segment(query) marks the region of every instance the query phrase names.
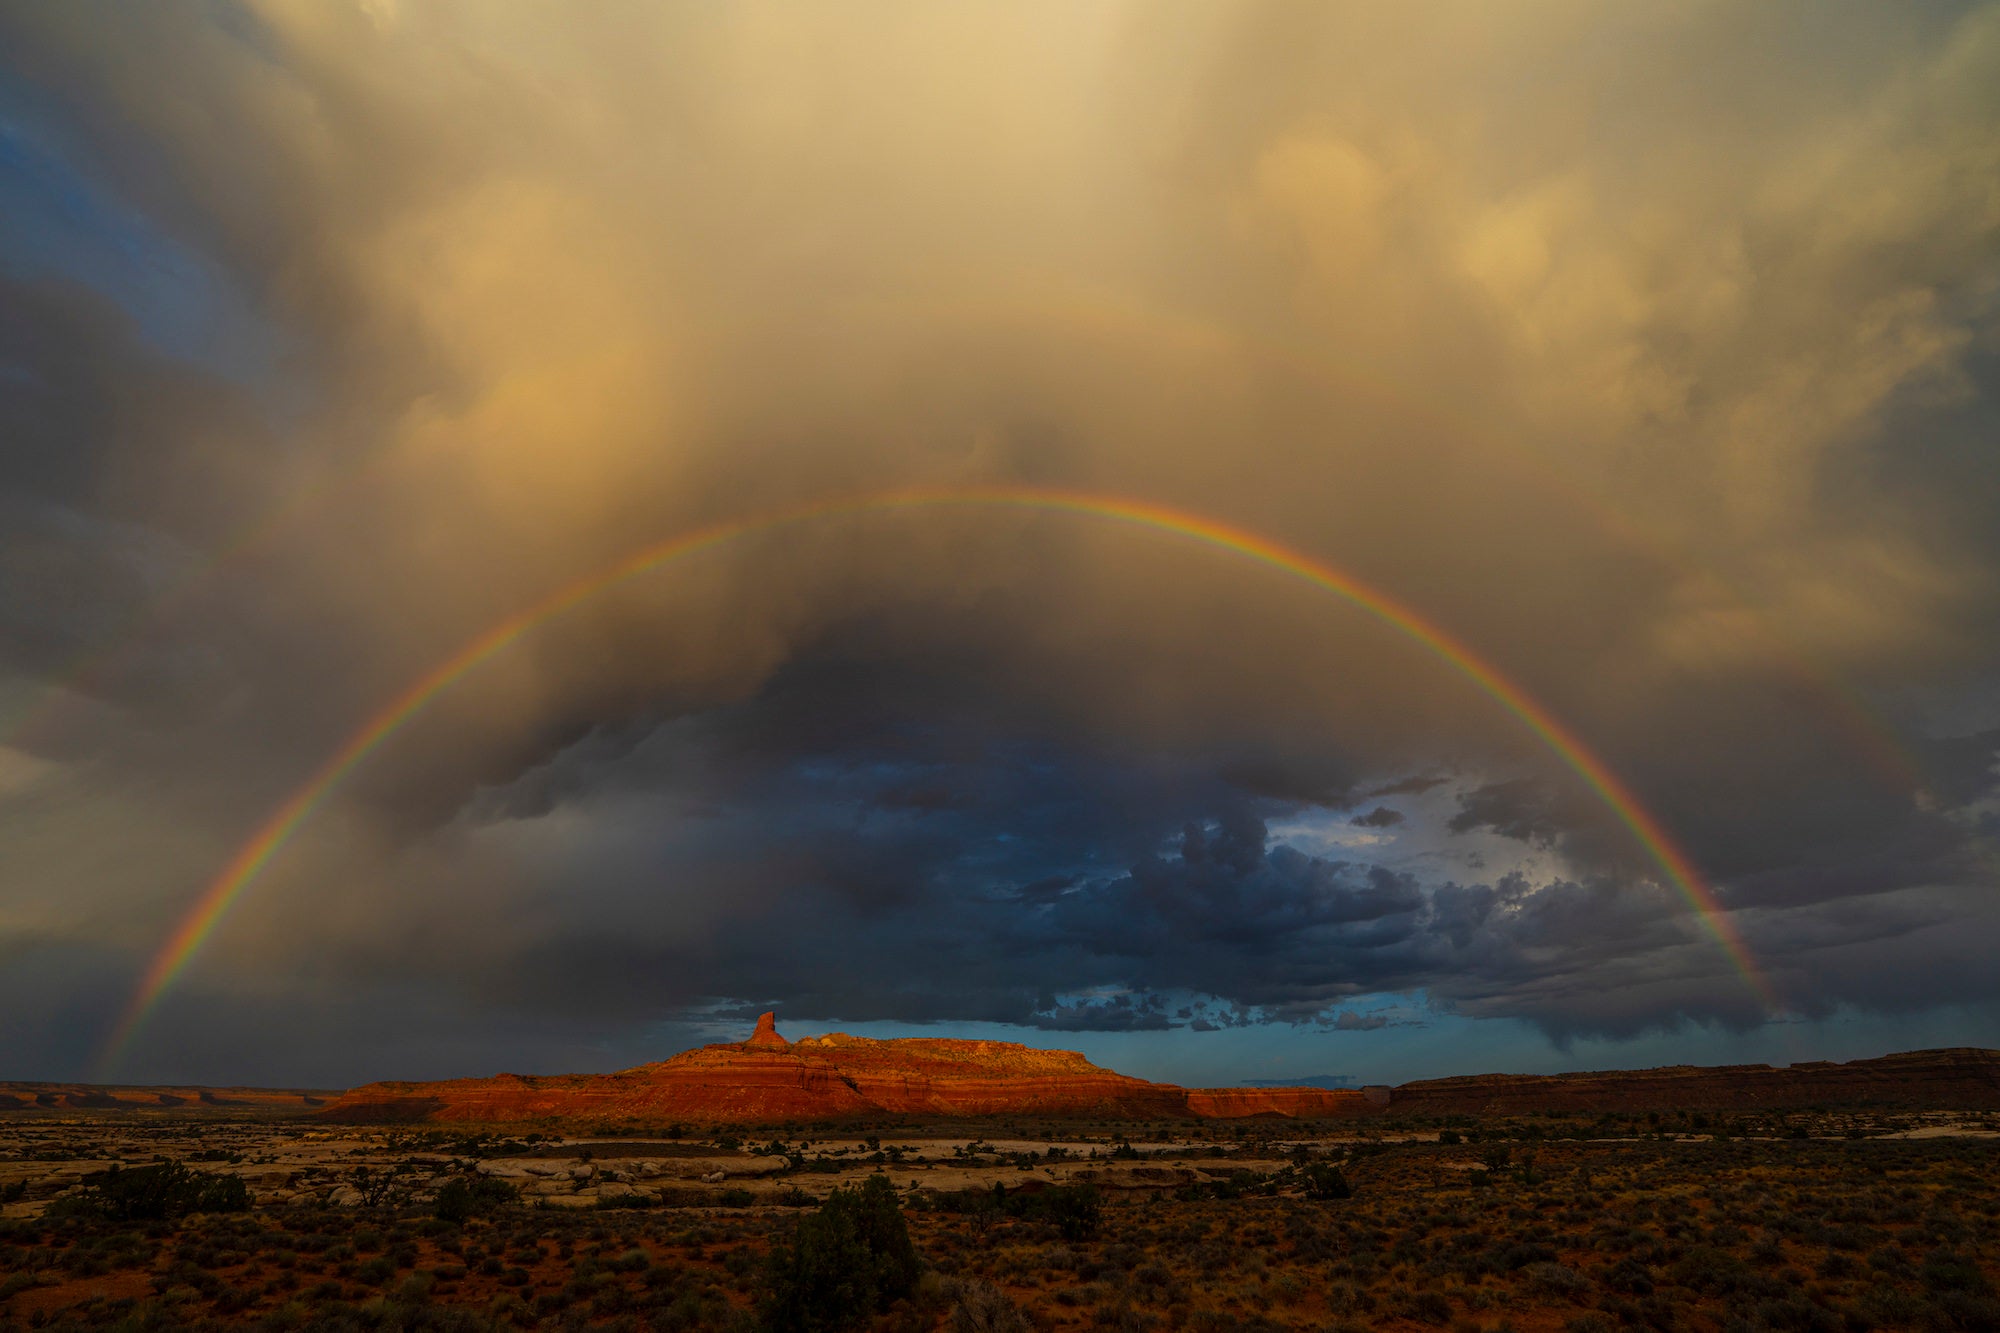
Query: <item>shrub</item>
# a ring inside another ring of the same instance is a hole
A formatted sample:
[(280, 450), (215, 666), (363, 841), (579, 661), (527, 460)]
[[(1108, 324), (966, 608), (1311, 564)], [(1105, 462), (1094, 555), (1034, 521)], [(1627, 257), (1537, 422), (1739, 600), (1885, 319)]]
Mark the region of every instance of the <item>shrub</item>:
[(251, 1200), (247, 1184), (238, 1177), (191, 1170), (183, 1162), (171, 1161), (129, 1170), (118, 1166), (84, 1176), (78, 1189), (57, 1200), (49, 1210), (51, 1216), (106, 1218), (114, 1221), (165, 1220), (196, 1212), (234, 1212), (249, 1209)]
[(1403, 1317), (1435, 1325), (1443, 1325), (1451, 1322), (1452, 1308), (1449, 1300), (1442, 1292), (1433, 1289), (1404, 1294), (1398, 1299), (1396, 1313)]
[(380, 1286), (394, 1276), (396, 1270), (393, 1262), (384, 1256), (378, 1256), (360, 1264), (356, 1270), (356, 1279), (371, 1286)]
[(505, 1181), (483, 1175), (456, 1176), (438, 1191), (434, 1204), (434, 1217), (447, 1223), (462, 1223), (474, 1217), (487, 1215), (517, 1197), (517, 1190)]
[(1553, 1265), (1557, 1256), (1553, 1250), (1544, 1245), (1526, 1241), (1517, 1241), (1501, 1247), (1492, 1253), (1491, 1262), (1497, 1269), (1512, 1271), (1532, 1265), (1546, 1264)]
[(1089, 1185), (1056, 1186), (1030, 1193), (1016, 1193), (1009, 1201), (1019, 1201), (1019, 1215), (1051, 1222), (1065, 1241), (1081, 1241), (1095, 1238), (1101, 1223), (1101, 1207), (1097, 1190)]
[(1301, 1174), (1307, 1196), (1316, 1200), (1346, 1199), (1352, 1197), (1353, 1189), (1339, 1167), (1327, 1162), (1311, 1162), (1302, 1167)]
[(1653, 1289), (1653, 1276), (1648, 1266), (1627, 1255), (1618, 1260), (1604, 1276), (1604, 1283), (1613, 1290), (1633, 1295), (1649, 1295)]
[(971, 1189), (927, 1195), (925, 1203), (946, 1212), (988, 1217), (995, 1214), (1053, 1225), (1063, 1240), (1074, 1242), (1095, 1238), (1101, 1223), (1101, 1197), (1094, 1186), (1083, 1184), (1068, 1186), (1026, 1186), (1010, 1191), (997, 1182), (991, 1190)]
[(1725, 1252), (1711, 1247), (1697, 1246), (1686, 1252), (1670, 1269), (1671, 1278), (1678, 1284), (1706, 1294), (1721, 1295), (1737, 1291), (1748, 1285), (1749, 1269), (1743, 1261)]
[(950, 1312), (947, 1323), (951, 1333), (1031, 1333), (1032, 1326), (1026, 1317), (1000, 1289), (987, 1282), (973, 1281), (960, 1286), (958, 1300)]
[(776, 1333), (810, 1333), (852, 1326), (914, 1290), (920, 1265), (892, 1187), (885, 1176), (874, 1175), (857, 1188), (836, 1189), (818, 1210), (800, 1219), (792, 1245), (774, 1248), (767, 1266), (759, 1314), (763, 1327)]
[(1756, 1326), (1763, 1329), (1784, 1331), (1788, 1333), (1840, 1333), (1843, 1322), (1835, 1313), (1797, 1295), (1784, 1298), (1759, 1302), (1751, 1313)]
[(1555, 1262), (1538, 1262), (1527, 1265), (1525, 1272), (1529, 1288), (1543, 1295), (1571, 1298), (1579, 1297), (1590, 1288), (1590, 1281), (1573, 1269)]
[(1975, 1259), (1946, 1250), (1938, 1250), (1927, 1256), (1919, 1274), (1924, 1285), (1933, 1292), (1961, 1291), (1973, 1294), (1987, 1294), (1992, 1289)]

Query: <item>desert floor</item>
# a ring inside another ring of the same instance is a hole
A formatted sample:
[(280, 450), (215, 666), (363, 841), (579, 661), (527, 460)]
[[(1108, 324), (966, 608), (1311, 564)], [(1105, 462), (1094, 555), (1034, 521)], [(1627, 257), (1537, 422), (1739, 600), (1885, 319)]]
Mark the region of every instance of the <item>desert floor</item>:
[[(0, 1328), (263, 1326), (273, 1328), (753, 1327), (768, 1255), (829, 1192), (881, 1172), (895, 1188), (925, 1271), (915, 1293), (875, 1319), (878, 1328), (1373, 1329), (1602, 1333), (1631, 1328), (1866, 1333), (1866, 1329), (2000, 1330), (2000, 1116), (1971, 1114), (1551, 1117), (1430, 1123), (1220, 1124), (879, 1125), (714, 1134), (675, 1125), (605, 1138), (531, 1129), (341, 1128), (295, 1119), (111, 1114), (0, 1118)], [(247, 1184), (248, 1208), (158, 1217), (111, 1200), (98, 1173), (165, 1162)], [(491, 1178), (470, 1214), (438, 1206), (443, 1186)], [(1089, 1205), (1061, 1216), (1027, 1205), (1048, 1192)]]

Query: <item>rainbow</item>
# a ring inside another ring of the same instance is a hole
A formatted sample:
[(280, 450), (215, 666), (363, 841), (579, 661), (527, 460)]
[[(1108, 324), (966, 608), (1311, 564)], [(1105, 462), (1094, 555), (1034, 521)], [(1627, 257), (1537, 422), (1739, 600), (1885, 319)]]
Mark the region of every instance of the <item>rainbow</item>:
[(1620, 820), (1694, 910), (1768, 1011), (1779, 1004), (1730, 917), (1696, 866), (1626, 784), (1568, 728), (1501, 672), (1431, 620), (1331, 565), (1264, 537), (1211, 518), (1149, 502), (1084, 492), (1021, 486), (972, 486), (908, 489), (810, 502), (697, 528), (635, 552), (557, 588), (476, 636), (393, 698), (344, 743), (280, 806), (210, 883), (152, 960), (105, 1048), (104, 1069), (115, 1065), (158, 1001), (171, 987), (247, 887), (343, 780), (398, 731), (464, 676), (539, 626), (625, 579), (740, 538), (820, 518), (897, 510), (948, 507), (1019, 508), (1102, 519), (1178, 536), (1285, 573), (1338, 597), (1431, 650), (1512, 714), (1578, 775)]

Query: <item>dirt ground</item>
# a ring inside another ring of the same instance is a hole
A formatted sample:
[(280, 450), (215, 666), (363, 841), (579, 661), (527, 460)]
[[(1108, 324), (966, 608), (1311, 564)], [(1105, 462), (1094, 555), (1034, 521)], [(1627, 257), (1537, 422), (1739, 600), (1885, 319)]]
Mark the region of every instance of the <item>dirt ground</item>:
[[(1958, 1113), (1879, 1115), (1536, 1117), (1494, 1122), (1165, 1125), (856, 1126), (707, 1134), (685, 1126), (594, 1137), (518, 1127), (488, 1132), (329, 1127), (305, 1121), (73, 1115), (0, 1118), (0, 1329), (115, 1327), (422, 1328), (753, 1328), (767, 1255), (833, 1190), (882, 1173), (894, 1188), (926, 1271), (915, 1293), (875, 1320), (880, 1328), (1361, 1329), (1606, 1333), (1621, 1328), (1867, 1333), (1867, 1329), (2000, 1330), (2000, 1116)], [(101, 1172), (168, 1163), (245, 1182), (248, 1207), (159, 1217), (108, 1210)], [(1061, 1217), (1020, 1204), (1043, 1193), (1088, 1201), (1088, 1215)], [(456, 1211), (439, 1197), (452, 1184), (477, 1204)]]

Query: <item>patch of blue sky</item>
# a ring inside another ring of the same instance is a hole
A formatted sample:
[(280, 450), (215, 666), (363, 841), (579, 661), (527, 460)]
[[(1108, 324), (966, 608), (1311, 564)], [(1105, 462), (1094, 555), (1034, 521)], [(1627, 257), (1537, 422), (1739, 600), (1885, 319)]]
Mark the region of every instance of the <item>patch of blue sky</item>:
[(277, 392), (283, 339), (242, 288), (218, 263), (163, 229), (96, 176), (63, 143), (59, 131), (18, 91), (0, 87), (0, 270), (16, 280), (65, 282), (87, 288), (121, 309), (145, 343), (168, 357), (195, 365), (266, 398)]
[[(1353, 1087), (1479, 1073), (1551, 1073), (1693, 1064), (1767, 1063), (1780, 1066), (1807, 1059), (1847, 1060), (1942, 1044), (1991, 1045), (1992, 1009), (1955, 1008), (1900, 1015), (1871, 1014), (1844, 1008), (1822, 1018), (1772, 1024), (1741, 1032), (1694, 1025), (1622, 1039), (1578, 1040), (1560, 1046), (1527, 1021), (1498, 1018), (1470, 1018), (1430, 1009), (1423, 996), (1361, 996), (1341, 1006), (1356, 1013), (1391, 1015), (1391, 1022), (1377, 1029), (1271, 1023), (1201, 1032), (1187, 1029), (1105, 1032), (1052, 1031), (997, 1023), (828, 1023), (778, 1020), (781, 1032), (791, 1039), (837, 1031), (869, 1038), (950, 1037), (1020, 1042), (1034, 1047), (1079, 1050), (1096, 1064), (1128, 1075), (1189, 1086), (1244, 1086), (1253, 1081), (1350, 1080)], [(732, 1019), (699, 1040), (732, 1041), (747, 1035), (748, 1023)]]
[[(1387, 868), (1415, 875), (1426, 889), (1448, 881), (1460, 883), (1492, 883), (1506, 874), (1519, 873), (1532, 885), (1544, 885), (1568, 875), (1568, 864), (1555, 849), (1505, 837), (1483, 827), (1454, 833), (1448, 824), (1461, 811), (1460, 795), (1483, 784), (1479, 775), (1465, 775), (1424, 792), (1364, 801), (1357, 808), (1342, 810), (1310, 805), (1268, 824), (1270, 846), (1284, 845), (1309, 856)], [(1369, 826), (1355, 821), (1380, 806), (1403, 816), (1403, 821), (1385, 826)]]

